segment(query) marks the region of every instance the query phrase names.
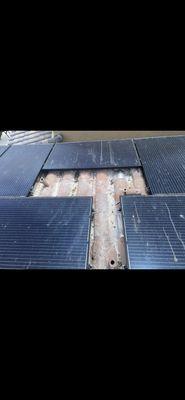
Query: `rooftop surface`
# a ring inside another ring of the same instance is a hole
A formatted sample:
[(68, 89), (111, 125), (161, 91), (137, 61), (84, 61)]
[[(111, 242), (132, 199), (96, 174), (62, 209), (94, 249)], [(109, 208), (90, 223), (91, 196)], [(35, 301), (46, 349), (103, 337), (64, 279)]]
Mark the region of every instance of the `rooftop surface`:
[[(41, 170), (28, 196), (41, 197), (79, 197), (84, 196), (93, 198), (93, 209), (90, 233), (89, 257), (88, 264), (93, 269), (121, 269), (127, 266), (127, 254), (125, 240), (125, 233), (120, 200), (121, 196), (150, 196), (149, 186), (144, 174), (144, 167), (125, 168), (88, 170), (80, 170), (72, 169), (68, 171), (51, 171)], [(178, 136), (185, 135), (184, 131), (158, 132), (120, 132), (80, 132), (64, 131), (62, 133), (64, 141), (97, 140), (105, 140), (163, 136)], [(160, 172), (153, 164), (154, 179), (157, 179), (157, 172), (161, 177), (164, 172), (162, 165)], [(165, 229), (166, 243), (171, 250), (171, 239)], [(178, 232), (174, 231), (177, 239), (182, 241), (182, 237), (178, 238)], [(45, 140), (40, 142), (46, 143), (50, 139), (45, 136)], [(7, 144), (1, 138), (0, 145)], [(19, 132), (20, 135), (25, 138), (23, 131)], [(178, 153), (172, 155), (178, 158)], [(181, 224), (185, 223), (181, 218)], [(169, 175), (166, 174), (165, 179)], [(173, 169), (171, 173), (173, 176)], [(157, 153), (162, 158), (163, 157)]]

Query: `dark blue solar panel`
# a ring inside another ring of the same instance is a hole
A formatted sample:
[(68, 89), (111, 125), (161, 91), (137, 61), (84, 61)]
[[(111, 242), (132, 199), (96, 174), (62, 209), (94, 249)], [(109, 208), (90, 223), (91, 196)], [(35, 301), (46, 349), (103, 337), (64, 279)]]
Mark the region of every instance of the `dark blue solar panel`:
[(39, 173), (53, 146), (52, 144), (41, 144), (35, 145), (16, 145), (9, 148), (0, 158), (0, 196), (27, 196)]
[(43, 168), (47, 170), (55, 170), (84, 169), (116, 168), (137, 167), (141, 165), (133, 142), (132, 140), (116, 140), (114, 141), (106, 141), (86, 142), (68, 143), (56, 144)]
[(88, 252), (92, 199), (88, 197), (48, 198), (0, 198), (0, 268), (16, 269), (45, 268), (50, 269), (55, 268), (59, 269), (86, 268), (88, 264)]
[(143, 139), (138, 139), (134, 141), (136, 145), (142, 164), (147, 181), (152, 194), (160, 194), (165, 193), (169, 194), (178, 193), (185, 193), (185, 138), (183, 135), (178, 137), (167, 137)]
[(126, 243), (128, 259), (128, 266), (132, 269), (171, 269), (185, 268), (185, 196), (125, 196), (121, 198), (123, 214), (123, 219), (125, 230)]

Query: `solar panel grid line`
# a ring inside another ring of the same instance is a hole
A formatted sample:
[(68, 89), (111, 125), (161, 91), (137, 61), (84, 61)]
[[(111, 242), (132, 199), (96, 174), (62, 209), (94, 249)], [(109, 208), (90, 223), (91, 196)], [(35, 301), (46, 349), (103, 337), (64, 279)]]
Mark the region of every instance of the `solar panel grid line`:
[(164, 135), (158, 136), (159, 135), (155, 136), (145, 136), (145, 137), (143, 136), (142, 138), (138, 137), (133, 138), (133, 140), (137, 142), (137, 141), (144, 140), (153, 139), (157, 138), (160, 139), (162, 138), (163, 139), (171, 137), (172, 138), (177, 138), (184, 137), (184, 131), (183, 134), (182, 134), (177, 135), (176, 133), (174, 137), (174, 135), (170, 136), (166, 135), (165, 137)]
[(122, 216), (123, 228), (123, 232), (125, 247), (126, 251), (125, 252), (125, 257), (126, 263), (125, 268), (129, 268), (130, 270), (130, 261), (129, 254), (128, 241), (126, 225), (125, 220), (125, 216), (124, 209), (122, 203), (122, 197), (120, 197), (120, 201)]
[(141, 162), (140, 156), (138, 151), (137, 148), (136, 143), (135, 145), (135, 140), (133, 139), (131, 139), (133, 147), (135, 151), (136, 157), (139, 161), (140, 167), (142, 165)]
[(91, 197), (91, 212), (89, 218), (89, 224), (88, 228), (87, 241), (88, 245), (86, 249), (85, 267), (85, 269), (87, 269), (91, 268), (90, 261), (89, 263), (90, 249), (91, 229), (91, 224), (93, 217), (93, 197)]
[[(16, 268), (13, 265), (11, 259), (10, 261), (4, 262), (3, 267), (0, 264), (0, 269), (8, 269), (12, 270), (17, 269), (18, 270), (22, 269), (26, 270), (33, 269), (31, 270), (41, 269), (45, 269), (43, 270), (50, 269), (72, 269), (77, 269), (76, 267), (71, 267), (71, 261), (66, 261), (62, 264), (62, 268), (57, 263), (56, 265), (57, 261), (56, 259), (53, 263), (50, 259), (50, 262), (48, 266), (46, 260), (44, 265), (43, 267), (43, 262), (39, 263), (40, 262), (33, 262), (31, 268), (29, 265), (25, 266), (25, 263), (19, 261), (18, 267)], [(86, 267), (82, 266), (78, 268), (79, 269), (86, 269)], [(60, 259), (59, 261), (61, 261)], [(17, 260), (16, 261), (17, 263)]]
[[(87, 264), (89, 249), (89, 244), (92, 204), (92, 197), (81, 197), (71, 198), (67, 197), (61, 198), (13, 198), (7, 197), (0, 199), (0, 268), (25, 268), (42, 268), (46, 269), (51, 268), (87, 268)], [(37, 220), (37, 225), (32, 231), (32, 221)], [(66, 220), (65, 212), (67, 209), (71, 211)], [(57, 220), (51, 223), (51, 221), (57, 214)], [(25, 218), (25, 208), (28, 212)], [(19, 212), (24, 209), (23, 215)], [(10, 215), (9, 210), (14, 210)]]
[[(33, 147), (33, 145), (36, 146), (49, 146), (48, 148), (49, 150), (46, 156), (43, 160), (43, 162), (39, 172), (43, 170), (42, 169), (47, 161), (54, 147), (54, 144), (43, 143), (41, 144), (32, 144)], [(29, 145), (30, 144), (26, 145), (29, 146)], [(31, 147), (31, 144), (30, 145)]]
[[(14, 250), (10, 249), (10, 247), (11, 243), (10, 243), (6, 245), (8, 246), (4, 246), (3, 249), (8, 249), (9, 253), (9, 254), (15, 252), (19, 252), (20, 248), (22, 251), (27, 250), (27, 248), (28, 244), (31, 245), (31, 243), (24, 244), (26, 245), (21, 247), (18, 243), (15, 250), (13, 249)], [(52, 247), (53, 246), (55, 246), (55, 249), (56, 250), (60, 250), (64, 253), (69, 252), (66, 249), (67, 242), (65, 245), (61, 246), (56, 246), (52, 243)], [(86, 239), (86, 235), (83, 239), (84, 240), (80, 243), (78, 243), (78, 246), (73, 246), (73, 253), (78, 252), (80, 253), (82, 251), (79, 251), (79, 246), (83, 244)], [(44, 247), (39, 246), (39, 249), (44, 251), (45, 254), (45, 252), (49, 254), (48, 245)], [(36, 249), (32, 249), (34, 253), (35, 250)]]

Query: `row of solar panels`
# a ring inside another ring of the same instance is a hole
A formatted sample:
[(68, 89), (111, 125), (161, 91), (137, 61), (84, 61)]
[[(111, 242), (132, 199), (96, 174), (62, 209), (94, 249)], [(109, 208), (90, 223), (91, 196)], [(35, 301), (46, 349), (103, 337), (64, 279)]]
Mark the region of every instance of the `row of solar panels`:
[(27, 196), (29, 193), (41, 169), (47, 170), (86, 169), (129, 167), (140, 166), (140, 162), (133, 142), (130, 140), (124, 140), (112, 142), (95, 142), (55, 144), (54, 149), (52, 144), (44, 144), (24, 145), (4, 147), (0, 146), (0, 196)]
[(142, 166), (148, 185), (151, 194), (162, 194), (185, 193), (185, 136), (168, 137), (128, 140), (86, 142), (55, 144), (47, 144), (11, 146), (8, 147), (0, 146), (0, 196), (27, 196), (41, 169), (46, 170), (92, 169), (109, 168), (121, 168), (138, 167)]
[(43, 168), (44, 170), (77, 169), (125, 168), (142, 166), (148, 185), (151, 194), (164, 194), (185, 193), (185, 136), (177, 137), (163, 137), (143, 139), (111, 141), (88, 142), (80, 143), (67, 143), (62, 145), (55, 145)]
[[(88, 258), (90, 229), (92, 209), (92, 198), (88, 197), (48, 198), (0, 198), (0, 268), (13, 269), (28, 269), (45, 268), (64, 269), (75, 268), (85, 269), (89, 267)], [(185, 268), (185, 196), (124, 196), (121, 198), (123, 221), (124, 225), (128, 260), (127, 266), (134, 269), (145, 268)]]

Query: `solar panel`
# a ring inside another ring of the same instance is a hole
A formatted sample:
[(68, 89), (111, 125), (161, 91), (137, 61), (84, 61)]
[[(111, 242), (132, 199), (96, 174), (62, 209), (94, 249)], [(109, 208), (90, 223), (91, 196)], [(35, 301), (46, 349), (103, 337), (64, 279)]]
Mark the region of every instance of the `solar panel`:
[(129, 268), (134, 269), (171, 269), (185, 268), (185, 196), (123, 196), (121, 199), (125, 232), (126, 244)]
[(132, 140), (117, 140), (113, 141), (106, 141), (86, 142), (68, 143), (56, 144), (43, 168), (43, 169), (48, 170), (55, 170), (84, 169), (116, 168), (119, 167), (125, 168), (130, 167), (137, 167), (141, 165), (133, 142)]
[(160, 194), (165, 193), (169, 194), (178, 193), (185, 193), (185, 136), (181, 136), (177, 137), (167, 137), (143, 139), (134, 140), (139, 154), (146, 178), (152, 194)]
[(0, 157), (0, 196), (26, 196), (29, 192), (37, 177), (47, 157), (53, 146), (52, 144), (41, 144), (35, 145), (25, 145), (13, 146), (9, 148), (9, 150)]
[(61, 269), (81, 268), (86, 269), (88, 261), (88, 250), (92, 199), (88, 197), (48, 198), (0, 198), (0, 268), (7, 269), (36, 269), (45, 268), (50, 269), (54, 268)]
[(0, 157), (2, 155), (8, 150), (9, 146), (4, 146), (0, 145)]

